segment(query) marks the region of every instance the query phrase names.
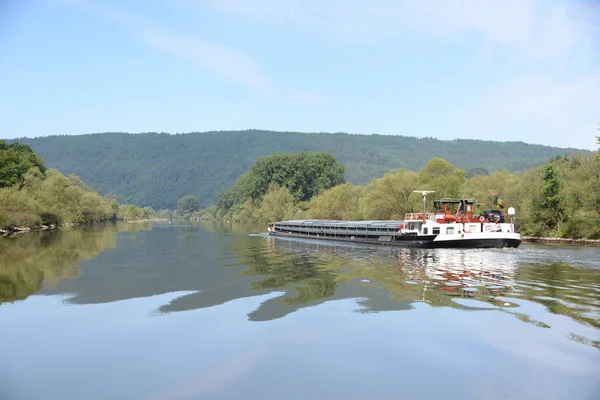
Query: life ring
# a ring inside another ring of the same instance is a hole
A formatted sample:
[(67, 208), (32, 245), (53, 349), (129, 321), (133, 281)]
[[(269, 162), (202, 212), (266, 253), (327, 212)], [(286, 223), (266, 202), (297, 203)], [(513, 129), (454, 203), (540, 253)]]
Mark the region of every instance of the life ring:
[(485, 219), (486, 218), (482, 215), (480, 215), (479, 219), (482, 223)]

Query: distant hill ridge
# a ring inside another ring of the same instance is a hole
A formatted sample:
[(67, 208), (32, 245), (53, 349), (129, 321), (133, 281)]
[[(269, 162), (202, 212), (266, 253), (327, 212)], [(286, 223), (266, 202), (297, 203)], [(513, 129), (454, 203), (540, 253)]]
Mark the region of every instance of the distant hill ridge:
[(432, 158), (440, 157), (467, 171), (486, 170), (490, 172), (505, 168), (512, 172), (543, 164), (552, 156), (590, 151), (571, 148), (561, 148), (517, 142), (506, 142), (463, 139), (448, 140), (372, 134), (278, 132), (260, 130), (216, 131), (179, 134), (155, 133), (100, 133), (80, 135), (60, 135), (32, 138), (22, 138), (10, 140), (29, 144), (35, 152), (45, 159), (47, 166), (58, 169), (64, 174), (76, 174), (87, 184), (105, 196), (116, 197), (120, 203), (133, 203), (158, 209), (175, 208), (177, 200), (187, 194), (197, 195), (203, 208), (216, 201), (218, 193), (231, 187), (239, 176), (248, 170), (257, 158), (274, 153), (328, 151), (346, 164), (346, 180), (356, 184), (364, 184), (395, 168), (420, 169)]

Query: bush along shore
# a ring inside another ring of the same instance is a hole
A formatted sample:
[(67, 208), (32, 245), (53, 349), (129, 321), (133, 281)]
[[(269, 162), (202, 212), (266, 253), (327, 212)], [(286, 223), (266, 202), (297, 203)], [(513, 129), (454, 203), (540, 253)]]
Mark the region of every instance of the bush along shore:
[(74, 223), (67, 223), (65, 224), (61, 224), (39, 225), (27, 227), (10, 227), (7, 229), (0, 229), (0, 236), (11, 236), (15, 234), (26, 232), (37, 231), (41, 231), (53, 229), (57, 228), (60, 226), (78, 226)]
[(101, 223), (112, 222), (138, 223), (151, 222), (160, 222), (169, 221), (169, 218), (143, 218), (141, 219), (118, 219), (107, 221), (101, 221), (81, 223), (66, 223), (42, 225), (24, 226), (15, 226), (4, 229), (0, 228), (0, 237), (6, 237), (15, 235), (20, 233), (38, 231), (42, 231), (60, 228), (61, 227), (78, 227)]
[(16, 233), (51, 229), (61, 226), (80, 226), (103, 222), (149, 219), (156, 215), (151, 208), (144, 208), (134, 205), (121, 205), (114, 199), (104, 198), (82, 182), (80, 178), (74, 175), (65, 176), (57, 170), (45, 168), (44, 161), (33, 152), (30, 147), (16, 142), (8, 145), (0, 139), (0, 235), (5, 236)]

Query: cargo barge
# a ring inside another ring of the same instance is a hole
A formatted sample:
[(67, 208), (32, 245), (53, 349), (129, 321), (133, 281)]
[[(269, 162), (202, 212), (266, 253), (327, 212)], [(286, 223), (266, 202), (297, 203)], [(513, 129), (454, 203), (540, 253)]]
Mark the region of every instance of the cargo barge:
[(475, 215), (476, 200), (470, 199), (445, 198), (433, 202), (435, 211), (429, 214), (426, 209), (426, 196), (431, 191), (418, 191), (423, 197), (424, 209), (422, 213), (408, 213), (403, 220), (381, 220), (359, 221), (329, 220), (320, 219), (280, 221), (268, 224), (268, 234), (272, 236), (294, 237), (370, 244), (432, 248), (517, 248), (521, 243), (521, 234), (515, 231), (514, 218), (515, 211), (511, 206), (508, 210), (509, 222), (505, 222), (502, 215), (491, 213), (487, 215)]

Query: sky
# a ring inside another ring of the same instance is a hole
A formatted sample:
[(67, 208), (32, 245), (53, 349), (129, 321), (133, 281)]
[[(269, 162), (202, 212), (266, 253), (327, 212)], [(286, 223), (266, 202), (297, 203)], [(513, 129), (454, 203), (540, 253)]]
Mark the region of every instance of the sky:
[(216, 130), (259, 129), (285, 131), (399, 135), (450, 140), (457, 138), (508, 141), (597, 150), (600, 122), (600, 0), (421, 0), (0, 0), (0, 138), (109, 132), (157, 132), (180, 133)]

